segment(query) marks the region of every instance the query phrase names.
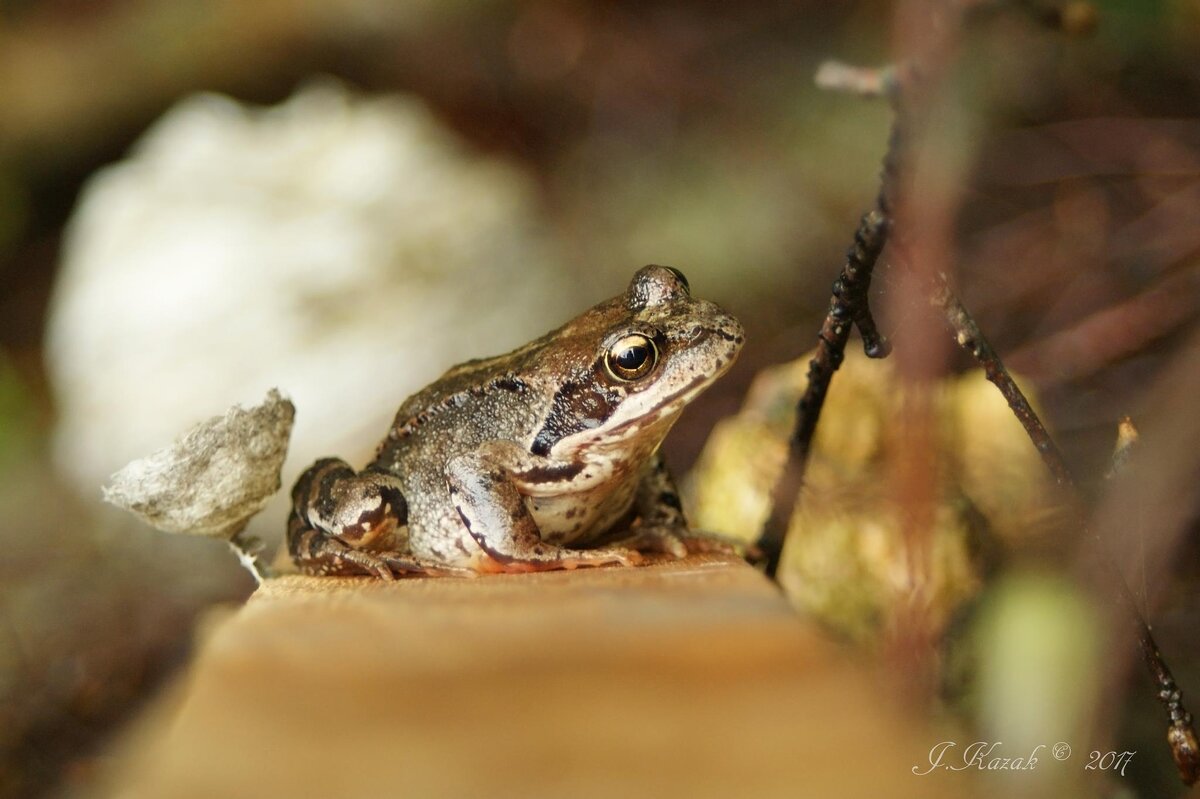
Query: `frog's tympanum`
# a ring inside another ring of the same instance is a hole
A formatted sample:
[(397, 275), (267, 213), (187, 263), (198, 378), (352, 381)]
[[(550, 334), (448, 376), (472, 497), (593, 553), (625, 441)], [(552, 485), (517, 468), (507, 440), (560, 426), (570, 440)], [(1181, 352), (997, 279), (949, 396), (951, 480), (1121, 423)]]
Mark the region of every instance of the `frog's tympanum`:
[(635, 274), (626, 292), (591, 309), (564, 326), (506, 355), (463, 363), (403, 403), (373, 461), (362, 472), (335, 458), (318, 461), (297, 480), (287, 534), (290, 553), (304, 572), (326, 575), (370, 574), (385, 579), (408, 573), (518, 572), (640, 562), (642, 551), (683, 557), (692, 549), (710, 548), (711, 541), (687, 531), (675, 488), (657, 449), (686, 404), (729, 368), (744, 341), (741, 323), (714, 304), (691, 297), (687, 279), (673, 267), (647, 266)]

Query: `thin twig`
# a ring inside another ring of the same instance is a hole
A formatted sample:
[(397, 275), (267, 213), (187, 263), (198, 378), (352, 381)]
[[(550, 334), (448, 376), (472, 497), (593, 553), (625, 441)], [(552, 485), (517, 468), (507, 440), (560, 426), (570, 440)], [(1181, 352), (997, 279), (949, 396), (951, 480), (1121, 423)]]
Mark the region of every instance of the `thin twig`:
[[(1167, 739), (1181, 778), (1190, 787), (1200, 778), (1200, 749), (1192, 723), (1192, 716), (1183, 703), (1182, 695), (1144, 617), (1138, 608), (1132, 592), (1104, 543), (1080, 514), (1080, 523), (1086, 534), (1095, 544), (1097, 557), (1117, 589), (1117, 600), (1132, 622), (1143, 660), (1157, 689), (1157, 697), (1167, 714), (1169, 722)], [(1059, 485), (1074, 490), (1074, 481), (1061, 453), (1030, 404), (982, 333), (972, 316), (950, 289), (944, 276), (939, 276), (938, 285), (934, 287), (932, 301), (942, 309), (959, 345), (971, 354), (984, 369), (987, 377), (1001, 392)], [(1114, 460), (1122, 454), (1127, 457), (1137, 433), (1129, 434), (1123, 427), (1133, 427), (1127, 418), (1122, 427), (1124, 437), (1130, 441), (1124, 448), (1119, 444)], [(1075, 508), (1082, 508), (1080, 497), (1074, 496)]]
[(1040, 420), (1036, 413), (971, 315), (951, 289), (945, 275), (938, 275), (932, 290), (931, 302), (942, 310), (959, 346), (971, 354), (983, 369), (988, 380), (997, 387), (1039, 453), (1046, 466), (1061, 487), (1074, 487), (1074, 481), (1062, 453)]
[[(771, 508), (757, 545), (764, 555), (767, 575), (775, 578), (789, 524), (802, 488), (815, 430), (831, 380), (843, 359), (852, 324), (860, 329), (868, 356), (885, 357), (889, 347), (876, 328), (867, 299), (872, 272), (891, 230), (892, 193), (896, 185), (902, 129), (901, 123), (902, 93), (914, 70), (867, 70), (829, 62), (818, 73), (818, 85), (865, 95), (890, 97), (896, 111), (875, 208), (861, 218), (852, 247), (833, 290), (833, 295), (808, 372), (808, 385), (798, 404), (796, 425), (790, 443), (788, 460), (772, 491)], [(933, 302), (941, 307), (959, 345), (972, 354), (1005, 398), (1059, 486), (1074, 490), (1075, 483), (1061, 452), (977, 324), (941, 275), (931, 291)], [(1100, 559), (1115, 577), (1119, 601), (1133, 622), (1143, 659), (1158, 689), (1158, 697), (1169, 717), (1168, 741), (1182, 780), (1190, 786), (1200, 778), (1200, 748), (1180, 691), (1127, 584), (1101, 541), (1080, 517), (1082, 525), (1096, 541)]]
[(1169, 721), (1167, 740), (1181, 779), (1188, 786), (1194, 785), (1200, 778), (1200, 752), (1192, 716), (1183, 703), (1182, 692), (1175, 682), (1173, 675), (1160, 651), (1148, 625), (1134, 603), (1133, 598), (1123, 578), (1116, 570), (1115, 562), (1106, 556), (1105, 561), (1117, 579), (1119, 601), (1124, 607), (1133, 623), (1144, 662), (1157, 688), (1157, 697), (1167, 714)]
[(256, 538), (243, 536), (243, 532), (239, 532), (228, 539), (228, 545), (237, 558), (239, 562), (254, 578), (259, 586), (273, 576), (272, 570), (258, 558), (262, 549), (262, 542)]
[(867, 355), (871, 357), (885, 357), (889, 349), (888, 342), (879, 333), (869, 308), (868, 295), (873, 269), (886, 243), (890, 224), (888, 211), (890, 186), (896, 172), (894, 146), (899, 139), (894, 127), (875, 207), (862, 216), (838, 279), (834, 282), (829, 309), (819, 334), (817, 348), (809, 365), (806, 390), (798, 402), (796, 424), (790, 442), (788, 459), (772, 490), (770, 512), (756, 545), (762, 554), (766, 574), (774, 580), (777, 572), (788, 528), (802, 488), (813, 437), (830, 383), (842, 362), (852, 325), (859, 328)]
[(828, 60), (820, 64), (814, 79), (817, 86), (822, 89), (847, 93), (865, 97), (883, 97), (892, 95), (895, 81), (894, 71), (888, 67), (876, 69), (860, 67), (835, 60)]
[(1139, 432), (1129, 416), (1125, 416), (1119, 421), (1117, 440), (1110, 461), (1110, 466), (1105, 475), (1106, 479), (1113, 479), (1123, 472), (1128, 465), (1139, 440)]
[(898, 178), (903, 116), (899, 101), (900, 68), (869, 69), (828, 61), (818, 70), (816, 81), (819, 87), (870, 96), (888, 96), (893, 102), (895, 113), (881, 172), (875, 207), (862, 216), (838, 278), (834, 282), (828, 311), (818, 336), (817, 348), (809, 365), (806, 390), (798, 402), (796, 420), (785, 465), (772, 490), (769, 514), (756, 543), (767, 577), (776, 577), (788, 528), (802, 489), (813, 437), (833, 375), (841, 365), (852, 327), (858, 327), (867, 357), (882, 358), (890, 353), (890, 344), (878, 330), (869, 306), (869, 291), (874, 267), (887, 242), (891, 224), (892, 198)]

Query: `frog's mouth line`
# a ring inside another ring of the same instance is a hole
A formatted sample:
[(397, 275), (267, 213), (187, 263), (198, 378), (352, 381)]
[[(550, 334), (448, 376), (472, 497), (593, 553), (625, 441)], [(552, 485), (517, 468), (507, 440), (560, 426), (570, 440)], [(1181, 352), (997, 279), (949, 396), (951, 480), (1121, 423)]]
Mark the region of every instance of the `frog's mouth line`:
[(719, 367), (711, 373), (701, 372), (684, 385), (662, 398), (651, 407), (605, 430), (603, 420), (566, 435), (554, 443), (553, 447), (575, 438), (569, 447), (591, 446), (605, 439), (621, 440), (632, 431), (637, 432), (660, 425), (664, 417), (674, 416), (692, 398), (725, 373), (733, 364), (740, 349), (739, 335), (723, 328), (712, 328), (700, 328), (699, 336), (690, 339), (689, 343), (694, 347), (698, 341), (709, 338), (719, 338), (728, 343), (735, 343), (727, 357), (721, 358)]
[[(652, 415), (656, 417), (660, 417), (677, 403), (684, 404), (717, 378), (723, 371), (711, 377), (701, 376), (669, 395), (657, 405), (657, 409)], [(645, 425), (647, 417), (636, 417), (623, 422), (610, 430), (610, 435), (623, 433), (631, 427)]]
[[(739, 346), (734, 348), (732, 353), (728, 358), (724, 358), (719, 368), (712, 374), (699, 376), (684, 386), (669, 395), (657, 405), (660, 410), (671, 407), (678, 401), (686, 402), (693, 396), (718, 379), (730, 369), (735, 361), (740, 350)], [(708, 337), (717, 337), (727, 342), (734, 343), (737, 337), (733, 334), (721, 328), (709, 328), (703, 330), (703, 334), (698, 338), (693, 338), (693, 343), (700, 341)], [(634, 419), (623, 423), (613, 430), (620, 430), (638, 421)]]
[[(632, 429), (642, 430), (661, 424), (663, 416), (670, 416), (673, 407), (676, 403), (685, 404), (690, 397), (703, 389), (708, 380), (701, 377), (669, 395), (660, 402), (652, 412), (626, 420), (601, 433), (603, 439), (619, 440)], [(555, 445), (577, 437), (583, 437), (572, 446), (588, 446), (584, 442), (590, 441), (591, 437), (584, 435), (590, 433), (594, 435), (601, 425), (576, 432), (559, 440)]]

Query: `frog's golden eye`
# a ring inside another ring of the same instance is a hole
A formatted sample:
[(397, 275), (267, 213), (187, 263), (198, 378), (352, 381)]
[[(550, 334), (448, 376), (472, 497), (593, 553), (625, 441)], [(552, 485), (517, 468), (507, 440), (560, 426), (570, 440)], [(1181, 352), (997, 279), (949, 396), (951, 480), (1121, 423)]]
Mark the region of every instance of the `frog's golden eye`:
[(632, 381), (644, 376), (653, 369), (658, 357), (657, 347), (651, 339), (641, 334), (631, 334), (621, 338), (611, 346), (605, 357), (605, 365), (611, 375), (621, 381)]

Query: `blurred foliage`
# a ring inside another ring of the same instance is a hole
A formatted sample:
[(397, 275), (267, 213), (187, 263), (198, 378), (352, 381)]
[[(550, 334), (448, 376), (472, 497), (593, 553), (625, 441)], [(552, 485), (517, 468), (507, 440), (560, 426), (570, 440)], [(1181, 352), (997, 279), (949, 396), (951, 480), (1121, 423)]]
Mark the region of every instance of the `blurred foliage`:
[[(1005, 755), (1024, 756), (1035, 752), (1044, 767), (1020, 776), (1009, 775), (1007, 786), (1027, 796), (1088, 796), (1087, 773), (1081, 768), (1053, 768), (1053, 743), (1072, 742), (1075, 758), (1086, 757), (1084, 742), (1089, 741), (1103, 697), (1102, 685), (1104, 640), (1102, 626), (1095, 607), (1070, 581), (1040, 568), (1024, 568), (1008, 574), (988, 586), (973, 609), (965, 636), (952, 640), (945, 679), (964, 693), (957, 697), (957, 709), (975, 723), (972, 734), (983, 740), (1003, 742)], [(1123, 779), (1112, 779), (1109, 786), (1125, 783)]]
[(33, 396), (15, 368), (0, 352), (0, 471), (16, 467), (33, 456), (42, 440), (41, 422)]
[(6, 171), (0, 171), (0, 253), (6, 252), (16, 247), (25, 232), (29, 213), (28, 198), (25, 194), (25, 187)]
[[(978, 369), (946, 380), (933, 391), (938, 505), (924, 544), (915, 547), (906, 528), (909, 508), (891, 478), (906, 442), (901, 432), (913, 388), (897, 378), (891, 361), (873, 361), (852, 349), (832, 384), (815, 438), (802, 497), (790, 526), (779, 579), (800, 609), (861, 646), (877, 647), (894, 629), (896, 614), (921, 613), (932, 638), (940, 638), (946, 624), (979, 589), (984, 577), (997, 568), (1002, 551), (1031, 553), (1063, 533), (1059, 496), (1023, 430), (1000, 395)], [(782, 466), (809, 360), (806, 356), (758, 375), (739, 414), (718, 424), (689, 479), (690, 510), (699, 527), (754, 541), (768, 512), (769, 493)], [(1067, 539), (1054, 542), (1061, 552)]]

